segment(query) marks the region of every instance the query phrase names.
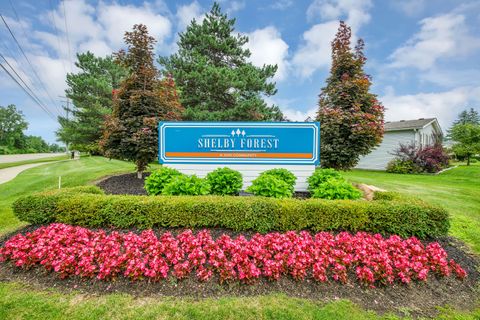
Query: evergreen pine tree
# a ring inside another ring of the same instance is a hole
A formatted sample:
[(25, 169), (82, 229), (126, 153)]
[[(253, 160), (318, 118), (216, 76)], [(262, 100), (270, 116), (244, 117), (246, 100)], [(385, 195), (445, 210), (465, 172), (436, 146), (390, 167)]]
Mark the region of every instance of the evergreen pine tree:
[(465, 110), (460, 113), (457, 120), (451, 125), (453, 126), (459, 124), (471, 124), (475, 125), (476, 124), (480, 124), (480, 117), (479, 112), (472, 108), (471, 107), (469, 111)]
[(191, 120), (283, 120), (283, 115), (277, 106), (267, 106), (261, 95), (270, 96), (276, 93), (275, 84), (268, 80), (275, 75), (277, 65), (265, 65), (260, 68), (253, 65), (248, 59), (252, 53), (243, 46), (248, 42), (248, 38), (239, 34), (234, 34), (235, 19), (228, 19), (227, 15), (222, 13), (219, 5), (215, 3), (202, 22), (198, 23), (194, 20), (180, 36), (178, 53), (165, 57), (159, 58), (159, 62), (165, 69), (165, 74), (172, 74), (180, 91), (180, 102), (185, 107), (184, 120)]
[(80, 69), (80, 72), (67, 74), (67, 85), (66, 96), (71, 100), (73, 107), (68, 106), (64, 108), (68, 116), (58, 118), (61, 127), (56, 133), (60, 140), (68, 144), (71, 144), (71, 148), (83, 151), (98, 151), (98, 142), (102, 135), (103, 125), (106, 116), (112, 113), (112, 91), (119, 87), (120, 82), (126, 75), (126, 70), (115, 62), (112, 57), (108, 56), (104, 58), (95, 56), (90, 52), (77, 54), (78, 61), (74, 64)]
[(154, 49), (155, 39), (148, 34), (146, 25), (134, 25), (132, 32), (126, 32), (124, 39), (128, 47), (128, 51), (121, 51), (115, 55), (119, 63), (129, 70), (130, 74), (122, 82), (119, 90), (115, 93), (113, 113), (106, 123), (106, 128), (101, 145), (107, 157), (135, 161), (138, 177), (142, 178), (142, 173), (151, 161), (155, 159), (158, 149), (157, 125), (159, 120), (179, 120), (182, 110), (175, 93), (175, 86), (169, 81), (159, 81), (158, 72), (154, 65)]
[(384, 109), (374, 94), (370, 93), (371, 79), (363, 70), (366, 59), (363, 53), (364, 44), (361, 38), (353, 51), (350, 46), (351, 30), (344, 22), (340, 22), (340, 26), (335, 38), (332, 43), (332, 65), (326, 86), (322, 89), (319, 99), (319, 107), (317, 119), (321, 124), (321, 166), (339, 169), (350, 169), (357, 164), (360, 156), (368, 154), (371, 150), (381, 142), (384, 128)]
[(452, 137), (452, 132), (453, 128), (459, 125), (464, 125), (469, 124), (476, 125), (480, 125), (480, 117), (479, 112), (472, 108), (470, 108), (470, 110), (465, 109), (459, 114), (457, 119), (453, 122), (452, 126), (447, 130), (447, 139), (451, 139)]

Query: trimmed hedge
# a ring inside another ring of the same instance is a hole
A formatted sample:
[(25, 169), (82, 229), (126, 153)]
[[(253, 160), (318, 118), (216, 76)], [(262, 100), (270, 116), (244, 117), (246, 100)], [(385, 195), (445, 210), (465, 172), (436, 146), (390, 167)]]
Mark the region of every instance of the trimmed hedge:
[(15, 201), (13, 205), (14, 214), (21, 220), (35, 224), (58, 222), (89, 227), (145, 228), (160, 227), (186, 227), (190, 228), (219, 227), (229, 228), (238, 231), (254, 230), (259, 232), (296, 230), (331, 231), (343, 230), (352, 232), (365, 231), (386, 234), (396, 234), (404, 237), (413, 236), (424, 238), (446, 235), (449, 227), (448, 213), (445, 209), (428, 204), (418, 199), (394, 198), (392, 193), (379, 193), (385, 198), (393, 197), (392, 200), (363, 201), (365, 200), (280, 199), (260, 197), (210, 196), (142, 196), (104, 195), (88, 187), (88, 190), (76, 189), (65, 189), (24, 196)]

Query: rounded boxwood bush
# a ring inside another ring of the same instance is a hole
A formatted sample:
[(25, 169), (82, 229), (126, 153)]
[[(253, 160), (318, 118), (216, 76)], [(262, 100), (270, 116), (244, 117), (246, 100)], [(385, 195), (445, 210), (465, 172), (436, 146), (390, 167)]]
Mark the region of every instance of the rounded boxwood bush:
[(258, 177), (252, 181), (252, 185), (248, 187), (246, 191), (258, 196), (272, 197), (277, 198), (287, 198), (292, 196), (293, 192), (293, 187), (286, 182), (280, 178), (274, 175), (266, 174), (262, 174)]
[(178, 170), (172, 168), (166, 167), (162, 167), (152, 172), (146, 179), (144, 187), (149, 195), (157, 195), (161, 194), (166, 184), (168, 184), (175, 177), (182, 175)]
[(211, 187), (211, 193), (218, 195), (237, 195), (241, 189), (243, 184), (242, 174), (238, 171), (225, 167), (223, 168), (219, 168), (207, 174), (207, 180)]
[(328, 179), (333, 178), (339, 180), (343, 180), (343, 178), (339, 172), (333, 169), (316, 169), (312, 175), (308, 178), (308, 190), (312, 193), (323, 183), (327, 181)]
[(354, 187), (349, 183), (342, 179), (331, 178), (324, 182), (314, 189), (312, 195), (313, 198), (318, 198), (334, 200), (339, 199), (352, 199), (352, 200), (361, 198), (362, 194), (359, 190)]
[(209, 195), (211, 187), (207, 180), (200, 178), (195, 175), (188, 176), (186, 175), (180, 175), (175, 177), (168, 183), (164, 187), (162, 191), (162, 195)]

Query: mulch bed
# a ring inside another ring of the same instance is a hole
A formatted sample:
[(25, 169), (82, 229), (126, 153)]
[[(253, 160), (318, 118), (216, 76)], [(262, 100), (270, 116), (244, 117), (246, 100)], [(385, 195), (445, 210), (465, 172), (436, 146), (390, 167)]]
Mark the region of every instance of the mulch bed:
[[(45, 271), (41, 266), (26, 271), (7, 263), (0, 264), (0, 281), (21, 281), (36, 289), (56, 288), (62, 292), (80, 292), (86, 294), (127, 293), (139, 297), (190, 297), (196, 299), (211, 297), (238, 296), (254, 296), (275, 293), (283, 293), (289, 296), (325, 302), (341, 299), (348, 299), (366, 309), (374, 310), (379, 313), (393, 312), (401, 315), (406, 310), (413, 316), (431, 317), (436, 315), (438, 306), (448, 305), (461, 310), (472, 310), (479, 302), (478, 294), (480, 277), (478, 256), (466, 253), (464, 245), (459, 241), (451, 237), (436, 239), (452, 258), (464, 268), (468, 275), (466, 279), (460, 281), (454, 277), (440, 277), (430, 276), (426, 282), (414, 282), (408, 285), (397, 283), (387, 287), (380, 286), (373, 289), (362, 286), (352, 277), (347, 284), (334, 282), (320, 283), (312, 279), (297, 281), (290, 277), (282, 277), (277, 281), (261, 279), (251, 285), (235, 282), (221, 284), (216, 277), (206, 282), (200, 282), (194, 277), (178, 280), (172, 278), (158, 282), (150, 282), (146, 280), (132, 281), (122, 278), (111, 281), (105, 281), (75, 277), (60, 279), (57, 274)], [(210, 229), (213, 238), (225, 233), (236, 237), (239, 233), (224, 229)], [(160, 233), (167, 231), (177, 234), (183, 229), (156, 229), (155, 232)], [(16, 232), (24, 233), (35, 230), (37, 226), (29, 226)], [(11, 235), (10, 235), (0, 240), (0, 247)], [(241, 233), (248, 238), (254, 233)], [(131, 230), (121, 230), (126, 232)]]
[[(138, 179), (136, 173), (129, 174), (124, 174), (107, 177), (97, 182), (96, 185), (102, 189), (106, 194), (116, 194), (123, 195), (127, 194), (132, 195), (147, 195), (147, 194), (144, 188), (144, 182), (146, 178), (151, 174), (149, 173), (145, 173), (142, 179)], [(307, 192), (295, 192), (294, 197), (301, 199), (309, 198), (311, 193)], [(241, 192), (239, 196), (251, 196), (252, 194)]]
[(125, 174), (110, 176), (103, 179), (97, 182), (96, 185), (102, 189), (106, 194), (117, 194), (144, 195), (148, 195), (144, 188), (144, 182), (146, 178), (151, 174), (146, 172), (143, 176), (143, 179), (138, 179), (136, 173), (130, 174)]

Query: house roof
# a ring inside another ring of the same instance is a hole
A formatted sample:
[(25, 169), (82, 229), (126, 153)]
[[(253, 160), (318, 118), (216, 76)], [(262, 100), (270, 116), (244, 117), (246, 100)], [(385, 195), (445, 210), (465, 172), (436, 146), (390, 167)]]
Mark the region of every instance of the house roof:
[(403, 120), (391, 122), (385, 122), (385, 131), (407, 130), (420, 129), (433, 122), (437, 122), (437, 118), (419, 118), (421, 119), (409, 120)]

